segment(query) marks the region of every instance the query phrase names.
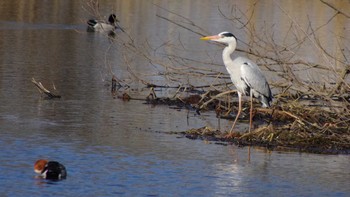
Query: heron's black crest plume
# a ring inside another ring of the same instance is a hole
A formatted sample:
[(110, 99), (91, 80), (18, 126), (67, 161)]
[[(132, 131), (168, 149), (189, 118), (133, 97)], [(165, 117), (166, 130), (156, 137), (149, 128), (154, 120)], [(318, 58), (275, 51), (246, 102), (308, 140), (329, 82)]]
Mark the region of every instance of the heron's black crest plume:
[(234, 37), (237, 41), (237, 38), (235, 37), (236, 36), (229, 32), (224, 32), (220, 34), (225, 37)]

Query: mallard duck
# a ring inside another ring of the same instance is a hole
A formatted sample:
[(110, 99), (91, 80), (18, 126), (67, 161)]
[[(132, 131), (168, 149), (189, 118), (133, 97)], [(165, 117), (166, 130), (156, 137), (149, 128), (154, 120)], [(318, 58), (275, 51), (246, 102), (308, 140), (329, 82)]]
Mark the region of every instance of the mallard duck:
[(115, 32), (116, 29), (119, 29), (123, 31), (123, 30), (118, 24), (119, 21), (117, 19), (115, 14), (111, 14), (108, 19), (108, 22), (103, 21), (94, 19), (91, 19), (87, 21), (88, 26), (87, 29), (88, 32), (100, 32), (111, 33)]

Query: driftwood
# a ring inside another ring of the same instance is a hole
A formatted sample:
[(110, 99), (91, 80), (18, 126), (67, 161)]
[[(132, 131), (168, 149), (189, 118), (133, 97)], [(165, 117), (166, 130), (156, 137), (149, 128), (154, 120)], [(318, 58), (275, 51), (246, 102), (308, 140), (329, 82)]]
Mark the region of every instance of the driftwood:
[(41, 82), (37, 82), (33, 77), (31, 81), (35, 86), (36, 86), (41, 94), (43, 94), (43, 93), (47, 95), (49, 99), (57, 98), (61, 98), (61, 96), (59, 95), (57, 95), (51, 92), (43, 86)]

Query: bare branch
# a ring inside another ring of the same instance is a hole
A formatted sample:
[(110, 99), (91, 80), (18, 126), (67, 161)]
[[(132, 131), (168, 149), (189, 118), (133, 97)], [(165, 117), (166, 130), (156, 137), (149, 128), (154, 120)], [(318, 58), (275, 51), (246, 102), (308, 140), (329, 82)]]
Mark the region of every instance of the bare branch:
[(331, 8), (337, 12), (337, 14), (341, 14), (348, 18), (350, 18), (350, 14), (349, 16), (348, 14), (341, 11), (337, 8), (331, 4), (323, 0), (320, 0), (320, 1)]

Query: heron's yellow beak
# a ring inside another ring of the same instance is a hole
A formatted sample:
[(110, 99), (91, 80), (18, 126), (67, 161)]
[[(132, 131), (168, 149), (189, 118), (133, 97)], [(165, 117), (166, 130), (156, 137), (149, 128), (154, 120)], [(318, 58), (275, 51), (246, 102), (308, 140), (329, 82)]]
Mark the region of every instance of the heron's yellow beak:
[(212, 36), (201, 37), (200, 40), (209, 40), (218, 39), (221, 37), (217, 35), (214, 35)]
[(210, 40), (210, 37), (208, 36), (206, 37), (201, 37), (200, 40)]

